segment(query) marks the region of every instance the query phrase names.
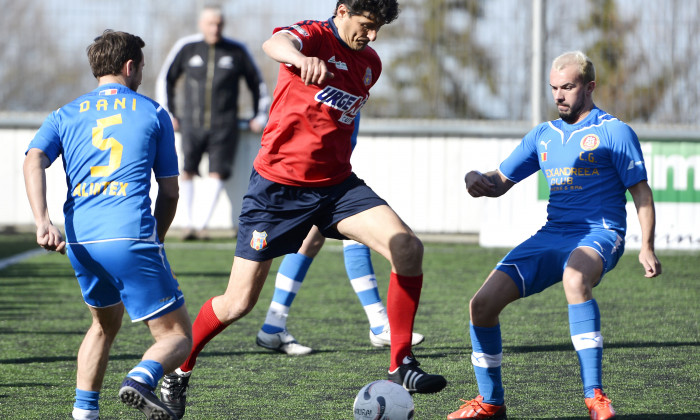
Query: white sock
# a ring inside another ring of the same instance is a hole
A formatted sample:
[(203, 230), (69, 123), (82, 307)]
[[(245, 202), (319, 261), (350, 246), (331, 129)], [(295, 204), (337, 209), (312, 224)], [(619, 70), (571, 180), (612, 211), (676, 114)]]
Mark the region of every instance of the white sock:
[(178, 375), (181, 376), (185, 376), (187, 377), (191, 375), (191, 371), (187, 372), (181, 370), (179, 366), (178, 368), (176, 368), (174, 372)]
[(363, 307), (367, 316), (370, 325), (370, 329), (381, 332), (380, 327), (383, 331), (389, 325), (388, 318), (385, 307), (382, 302), (378, 302), (373, 304), (367, 305)]
[(206, 228), (215, 208), (218, 201), (219, 196), (224, 186), (224, 181), (220, 179), (216, 178), (210, 178), (208, 182), (211, 188), (210, 195), (204, 199), (204, 203), (208, 205), (206, 215), (202, 222), (198, 227), (198, 230), (202, 230)]
[(74, 420), (94, 420), (99, 418), (99, 410), (90, 410), (82, 409), (74, 407), (72, 412), (72, 416)]
[(180, 195), (181, 199), (180, 201), (184, 206), (185, 215), (186, 219), (186, 224), (187, 228), (192, 228), (193, 224), (193, 204), (194, 192), (193, 179), (187, 180), (180, 180)]

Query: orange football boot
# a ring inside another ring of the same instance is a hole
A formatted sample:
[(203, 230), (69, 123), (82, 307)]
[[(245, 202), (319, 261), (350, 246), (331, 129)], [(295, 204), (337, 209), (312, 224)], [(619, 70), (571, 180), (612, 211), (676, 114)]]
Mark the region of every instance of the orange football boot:
[(593, 420), (607, 420), (616, 418), (616, 413), (611, 404), (611, 400), (599, 388), (594, 390), (595, 395), (591, 398), (585, 398), (585, 402), (590, 414), (590, 418)]
[(461, 401), (465, 402), (458, 410), (448, 415), (447, 420), (480, 419), (504, 420), (507, 419), (505, 405), (494, 405), (483, 402), (483, 396), (479, 395), (474, 399), (470, 401), (462, 400)]

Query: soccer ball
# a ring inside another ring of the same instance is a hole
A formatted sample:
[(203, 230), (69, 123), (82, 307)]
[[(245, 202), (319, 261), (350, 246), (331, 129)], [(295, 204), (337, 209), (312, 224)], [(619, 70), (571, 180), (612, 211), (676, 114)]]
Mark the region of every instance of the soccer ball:
[(409, 392), (400, 385), (388, 380), (377, 380), (366, 385), (359, 391), (355, 399), (353, 407), (354, 417), (355, 420), (410, 420), (414, 419), (414, 403)]

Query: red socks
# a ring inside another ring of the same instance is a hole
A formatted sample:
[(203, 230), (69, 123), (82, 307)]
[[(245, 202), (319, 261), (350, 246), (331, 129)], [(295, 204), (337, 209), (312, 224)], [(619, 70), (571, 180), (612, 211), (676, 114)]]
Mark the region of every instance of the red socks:
[[(411, 344), (414, 321), (418, 306), (422, 287), (423, 275), (415, 276), (404, 276), (391, 272), (387, 298), (387, 311), (391, 332), (391, 356), (390, 371), (394, 370), (403, 363), (403, 358), (411, 354)], [(227, 327), (216, 316), (213, 310), (211, 297), (202, 307), (193, 324), (193, 348), (188, 358), (179, 368), (186, 372), (191, 371), (196, 363), (196, 358), (208, 342)]]
[(387, 313), (389, 321), (391, 334), (391, 356), (390, 371), (393, 371), (403, 363), (404, 357), (410, 355), (411, 351), (411, 342), (415, 316), (419, 303), (423, 279), (423, 275), (415, 276), (404, 276), (391, 272), (387, 296)]
[(221, 323), (213, 311), (212, 303), (213, 297), (203, 304), (193, 324), (193, 347), (189, 356), (179, 368), (183, 371), (188, 372), (192, 370), (195, 364), (198, 355), (208, 342), (228, 326)]

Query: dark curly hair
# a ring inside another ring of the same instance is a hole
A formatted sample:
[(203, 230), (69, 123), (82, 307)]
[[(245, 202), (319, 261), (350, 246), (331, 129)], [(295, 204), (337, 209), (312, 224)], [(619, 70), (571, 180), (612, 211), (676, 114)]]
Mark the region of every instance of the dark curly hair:
[(95, 38), (93, 43), (87, 47), (87, 54), (93, 75), (97, 78), (109, 75), (116, 75), (120, 74), (123, 66), (128, 60), (132, 60), (138, 65), (143, 59), (142, 49), (146, 44), (140, 37), (125, 32), (115, 31), (107, 28), (102, 35)]
[(390, 23), (398, 17), (399, 11), (398, 0), (337, 0), (336, 9), (343, 3), (353, 15), (358, 15), (364, 12), (368, 12), (383, 24), (386, 24)]

